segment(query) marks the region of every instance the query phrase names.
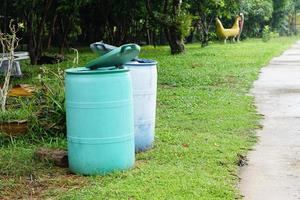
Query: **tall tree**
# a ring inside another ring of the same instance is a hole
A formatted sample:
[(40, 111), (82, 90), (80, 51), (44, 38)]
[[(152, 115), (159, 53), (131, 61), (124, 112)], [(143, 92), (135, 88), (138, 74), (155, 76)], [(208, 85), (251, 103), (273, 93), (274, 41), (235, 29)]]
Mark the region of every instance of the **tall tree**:
[(273, 4), (272, 0), (242, 0), (241, 3), (241, 10), (245, 15), (245, 22), (246, 24), (244, 28), (244, 33), (249, 37), (257, 37), (261, 36), (262, 31), (264, 27), (265, 26), (270, 24), (270, 20), (272, 19), (273, 8)]
[(59, 34), (57, 38), (60, 44), (60, 53), (63, 54), (65, 47), (68, 47), (68, 40), (69, 42), (73, 35), (73, 37), (77, 38), (77, 36), (81, 33), (80, 20), (80, 8), (84, 6), (87, 2), (87, 0), (60, 0), (58, 1), (58, 5), (56, 9), (58, 14), (58, 30)]
[(18, 0), (14, 2), (14, 6), (17, 11), (21, 15), (20, 18), (24, 20), (26, 25), (25, 28), (26, 33), (25, 37), (28, 41), (28, 49), (31, 61), (32, 64), (36, 64), (41, 55), (44, 48), (43, 42), (47, 31), (46, 23), (49, 19), (51, 6), (54, 0), (47, 0), (43, 1), (35, 0), (31, 1), (27, 0)]
[[(160, 23), (164, 28), (165, 34), (171, 49), (171, 54), (176, 54), (183, 53), (185, 50), (184, 42), (184, 38), (189, 32), (191, 24), (191, 17), (188, 13), (186, 9), (188, 5), (183, 3), (182, 0), (164, 0), (161, 4), (161, 1), (146, 0), (146, 6), (149, 14), (154, 23)], [(156, 3), (156, 5), (153, 4)]]
[(272, 20), (272, 27), (278, 31), (281, 35), (289, 35), (291, 32), (290, 20), (292, 17), (294, 13), (295, 5), (295, 1), (291, 0), (273, 0), (273, 8), (274, 10)]

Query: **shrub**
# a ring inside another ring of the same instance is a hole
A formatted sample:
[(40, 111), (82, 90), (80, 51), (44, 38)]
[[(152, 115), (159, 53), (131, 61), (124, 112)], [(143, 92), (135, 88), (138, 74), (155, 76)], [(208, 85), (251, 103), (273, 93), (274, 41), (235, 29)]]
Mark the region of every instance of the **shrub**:
[(30, 125), (33, 132), (37, 132), (52, 136), (65, 135), (66, 129), (65, 97), (64, 92), (64, 72), (59, 68), (54, 71), (49, 69), (45, 67), (42, 67), (42, 74), (39, 75), (39, 79), (41, 87), (35, 95), (35, 103), (37, 107), (36, 117), (34, 122)]
[(256, 37), (261, 36), (262, 31), (265, 25), (269, 23), (272, 18), (273, 8), (273, 4), (272, 0), (242, 0), (241, 3), (241, 10), (245, 15), (245, 21), (244, 32), (247, 36), (252, 37)]
[(265, 26), (262, 33), (262, 38), (263, 42), (268, 42), (271, 38), (271, 34), (270, 27), (269, 26)]

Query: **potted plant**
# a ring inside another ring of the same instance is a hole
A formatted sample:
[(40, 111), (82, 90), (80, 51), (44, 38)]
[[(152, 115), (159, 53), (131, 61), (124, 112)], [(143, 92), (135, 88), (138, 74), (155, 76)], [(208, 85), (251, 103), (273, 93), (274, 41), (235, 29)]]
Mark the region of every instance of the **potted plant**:
[(1, 112), (0, 115), (0, 134), (6, 135), (9, 136), (17, 136), (25, 134), (27, 132), (28, 128), (27, 120), (29, 116), (27, 111), (26, 110), (19, 109), (17, 110), (10, 110), (5, 112)]

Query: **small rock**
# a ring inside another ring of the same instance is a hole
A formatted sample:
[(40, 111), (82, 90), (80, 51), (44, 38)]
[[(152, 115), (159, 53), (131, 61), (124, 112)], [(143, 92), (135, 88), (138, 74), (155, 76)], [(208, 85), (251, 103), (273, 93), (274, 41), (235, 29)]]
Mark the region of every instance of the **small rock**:
[(52, 161), (56, 166), (63, 167), (68, 167), (68, 157), (67, 152), (66, 150), (58, 149), (42, 148), (38, 148), (40, 149), (37, 149), (34, 155), (34, 156), (37, 160), (44, 161)]

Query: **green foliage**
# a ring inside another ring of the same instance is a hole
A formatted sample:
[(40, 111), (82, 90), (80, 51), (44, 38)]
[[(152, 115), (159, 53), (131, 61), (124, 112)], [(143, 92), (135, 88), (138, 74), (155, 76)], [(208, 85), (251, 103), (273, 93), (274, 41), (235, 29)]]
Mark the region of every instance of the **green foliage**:
[(262, 39), (264, 42), (268, 42), (271, 38), (271, 34), (270, 27), (269, 26), (265, 26), (262, 33)]
[(0, 123), (3, 122), (5, 122), (17, 120), (28, 120), (30, 117), (31, 119), (32, 111), (27, 103), (26, 107), (24, 104), (23, 106), (18, 108), (19, 109), (10, 109), (4, 112), (0, 112)]
[[(102, 40), (105, 42), (118, 46), (125, 43), (154, 44), (169, 44), (172, 49), (183, 51), (184, 47), (183, 42), (190, 32), (189, 39), (192, 42), (194, 34), (200, 37), (202, 46), (207, 46), (208, 42), (215, 39), (215, 17), (219, 17), (226, 27), (232, 25), (232, 19), (242, 11), (245, 15), (245, 23), (243, 35), (246, 37), (261, 37), (264, 26), (269, 25), (271, 30), (275, 30), (282, 35), (289, 35), (296, 31), (293, 26), (292, 15), (296, 8), (300, 8), (299, 0), (189, 0), (185, 1), (171, 0), (167, 1), (155, 0), (126, 0), (122, 1), (116, 0), (105, 1), (95, 0), (44, 0), (46, 1), (36, 0), (32, 1), (26, 0), (19, 0), (13, 1), (5, 0), (5, 4), (0, 4), (0, 11), (4, 17), (0, 24), (0, 28), (5, 29), (10, 18), (17, 19), (25, 23), (25, 29), (20, 34), (27, 39), (21, 41), (27, 43), (30, 53), (32, 63), (37, 63), (37, 59), (42, 55), (44, 51), (51, 47), (59, 47), (60, 53), (64, 53), (64, 49), (70, 47), (75, 44), (86, 44)], [(172, 41), (169, 38), (176, 38), (176, 41)], [(171, 37), (170, 33), (175, 34)]]
[(186, 12), (181, 12), (177, 17), (176, 15), (174, 22), (173, 22), (178, 28), (178, 30), (180, 34), (182, 37), (182, 38), (186, 37), (190, 33), (192, 20), (194, 18), (191, 15)]
[[(0, 159), (1, 157), (0, 167), (1, 169), (0, 176), (4, 175), (7, 176), (29, 176), (35, 173), (35, 170), (38, 168), (42, 169), (42, 167), (48, 167), (52, 166), (50, 164), (46, 165), (46, 166), (41, 163), (34, 160), (33, 156), (34, 150), (26, 147), (27, 145), (23, 143), (24, 146), (16, 146), (13, 144), (9, 147), (11, 148), (3, 149), (5, 148), (0, 148)], [(1, 198), (1, 194), (0, 192), (0, 196)]]
[(295, 5), (295, 9), (298, 10), (300, 9), (300, 0), (293, 0), (293, 1)]
[(269, 41), (273, 38), (277, 38), (279, 37), (279, 33), (274, 31), (271, 31), (270, 26), (268, 26), (268, 25), (264, 27), (262, 34), (262, 39), (264, 42), (268, 42)]
[(194, 15), (198, 17), (196, 20), (194, 20), (196, 34), (200, 36), (200, 39), (202, 46), (207, 46), (210, 39), (214, 39), (215, 27), (213, 26), (215, 23), (215, 18), (218, 17), (222, 17), (227, 20), (230, 19), (231, 21), (233, 17), (238, 14), (237, 12), (239, 4), (239, 2), (234, 0), (206, 0), (202, 1), (194, 0), (189, 0), (190, 5), (191, 4), (190, 8), (190, 12)]
[(154, 4), (157, 9), (153, 10), (153, 5), (154, 1), (148, 0), (146, 2), (147, 11), (150, 16), (151, 23), (153, 27), (157, 26), (153, 24), (159, 23), (163, 27), (165, 34), (167, 40), (171, 49), (171, 54), (177, 54), (185, 52), (184, 43), (184, 37), (188, 35), (190, 31), (191, 21), (192, 21), (192, 17), (187, 11), (189, 4), (185, 2), (174, 0), (173, 1), (157, 2)]
[[(187, 53), (175, 56), (169, 55), (169, 48), (165, 46), (154, 47), (144, 46), (140, 57), (158, 60), (158, 85), (157, 118), (155, 145), (153, 149), (136, 155), (136, 166), (131, 170), (98, 177), (84, 177), (68, 174), (59, 169), (32, 159), (33, 151), (39, 147), (55, 147), (66, 148), (66, 136), (55, 137), (49, 136), (38, 140), (34, 143), (26, 138), (16, 139), (2, 147), (0, 138), (0, 177), (1, 183), (0, 198), (15, 199), (8, 196), (13, 194), (14, 187), (18, 186), (20, 191), (27, 190), (32, 191), (37, 185), (41, 193), (35, 193), (37, 199), (105, 199), (133, 199), (137, 200), (148, 199), (232, 199), (239, 198), (237, 168), (238, 154), (245, 154), (257, 140), (253, 131), (259, 127), (259, 117), (256, 113), (253, 98), (248, 95), (249, 90), (259, 74), (259, 70), (273, 57), (279, 55), (283, 49), (287, 48), (298, 38), (276, 38), (267, 43), (257, 40), (247, 40), (241, 43), (224, 45), (220, 44), (213, 44), (206, 48), (199, 48), (198, 44), (187, 45)], [(57, 70), (57, 65), (49, 65), (46, 72), (41, 75), (44, 82), (56, 91), (57, 96), (63, 90), (55, 74), (61, 74)], [(80, 65), (89, 60), (96, 56), (85, 49), (80, 49)], [(26, 73), (33, 75), (25, 77), (24, 81), (40, 83), (33, 79), (38, 72), (38, 68), (26, 67)], [(89, 183), (81, 182), (74, 184), (73, 180), (80, 177)], [(31, 198), (32, 194), (20, 193), (20, 198)], [(64, 181), (70, 181), (65, 184), (56, 184)], [(30, 134), (43, 134), (43, 132), (35, 132)], [(60, 110), (56, 105), (54, 110)], [(68, 67), (65, 62), (63, 67)], [(34, 181), (29, 181), (32, 176)], [(56, 101), (61, 98), (55, 97)]]
[(60, 40), (59, 42), (64, 43), (64, 38), (68, 41), (76, 41), (78, 36), (82, 34), (82, 30), (80, 24), (81, 23), (80, 16), (80, 8), (86, 5), (89, 1), (87, 0), (60, 0), (58, 4), (57, 5), (55, 12), (57, 12), (58, 17), (61, 19), (61, 27), (59, 27), (59, 31), (63, 36)]
[(272, 0), (242, 0), (241, 3), (241, 12), (243, 12), (245, 16), (245, 22), (244, 33), (249, 37), (257, 37), (261, 36), (262, 31), (265, 26), (269, 24), (272, 17), (273, 9), (273, 5)]
[(289, 20), (293, 17), (295, 9), (299, 3), (300, 2), (298, 2), (294, 0), (273, 0), (274, 8), (272, 24), (274, 29), (278, 31), (280, 34), (281, 35), (289, 35), (293, 32), (292, 27), (291, 20)]
[(188, 11), (189, 6), (188, 4), (184, 4), (182, 5), (181, 5), (180, 9), (177, 13), (173, 13), (171, 10), (167, 13), (163, 13), (163, 11), (159, 10), (157, 10), (153, 11), (153, 16), (154, 18), (151, 25), (155, 27), (155, 25), (158, 22), (166, 28), (170, 26), (172, 26), (176, 27), (176, 30), (181, 37), (182, 38), (186, 37), (190, 32), (191, 28), (191, 24), (194, 17)]
[(36, 92), (35, 97), (35, 102), (37, 111), (36, 112), (36, 116), (35, 120), (30, 125), (33, 132), (38, 132), (48, 136), (52, 136), (65, 135), (66, 130), (65, 107), (64, 82), (64, 72), (59, 68), (56, 70), (49, 69), (45, 67), (41, 67), (42, 72), (39, 78), (41, 89)]

